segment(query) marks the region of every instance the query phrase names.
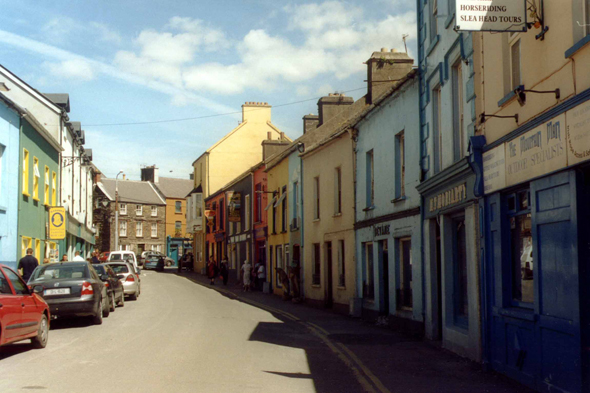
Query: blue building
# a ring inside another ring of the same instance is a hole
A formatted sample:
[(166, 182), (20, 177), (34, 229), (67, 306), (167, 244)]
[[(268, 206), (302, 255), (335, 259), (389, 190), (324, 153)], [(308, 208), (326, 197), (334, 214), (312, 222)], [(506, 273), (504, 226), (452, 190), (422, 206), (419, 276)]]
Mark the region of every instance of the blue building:
[(0, 263), (16, 269), (19, 256), (17, 242), (18, 225), (19, 167), (20, 114), (24, 112), (17, 105), (0, 93)]
[(471, 34), (454, 31), (455, 2), (451, 0), (417, 0), (419, 75), (420, 80), (421, 172), (421, 182), (417, 188), (422, 197), (423, 253), (425, 280), (425, 337), (434, 340), (440, 340), (444, 347), (463, 356), (479, 361), (482, 356), (481, 333), (481, 310), (479, 254), (480, 235), (479, 226), (479, 202), (474, 192), (475, 175), (470, 164), (469, 142), (474, 135), (476, 122), (473, 55), (473, 39)]
[[(356, 143), (356, 202), (355, 232), (357, 271), (357, 286), (361, 291), (363, 313), (365, 317), (379, 316), (399, 326), (406, 326), (414, 332), (424, 332), (423, 267), (421, 254), (422, 242), (420, 208), (421, 200), (416, 188), (420, 180), (419, 158), (421, 145), (419, 115), (416, 107), (419, 97), (418, 72), (412, 69), (413, 60), (404, 53), (377, 52), (373, 58), (385, 58), (404, 66), (406, 74), (380, 98), (372, 100), (372, 104), (359, 116), (355, 127), (358, 132)], [(374, 62), (370, 59), (369, 66)]]

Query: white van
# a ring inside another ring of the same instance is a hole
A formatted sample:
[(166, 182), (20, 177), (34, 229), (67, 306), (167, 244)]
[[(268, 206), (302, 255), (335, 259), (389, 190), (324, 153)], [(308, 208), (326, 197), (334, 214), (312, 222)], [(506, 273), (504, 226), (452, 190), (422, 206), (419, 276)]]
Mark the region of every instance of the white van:
[(137, 272), (139, 272), (139, 269), (137, 259), (135, 253), (131, 251), (111, 251), (109, 257), (108, 262), (115, 261), (123, 261), (128, 262), (133, 264)]

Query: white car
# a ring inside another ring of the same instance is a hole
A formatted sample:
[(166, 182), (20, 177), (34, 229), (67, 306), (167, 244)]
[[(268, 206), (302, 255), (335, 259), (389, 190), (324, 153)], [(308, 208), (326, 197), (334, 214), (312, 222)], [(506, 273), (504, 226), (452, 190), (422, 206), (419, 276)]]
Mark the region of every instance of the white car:
[(127, 262), (132, 263), (135, 269), (135, 270), (139, 272), (138, 262), (135, 253), (131, 251), (112, 251), (109, 256), (108, 262), (117, 261), (123, 261)]

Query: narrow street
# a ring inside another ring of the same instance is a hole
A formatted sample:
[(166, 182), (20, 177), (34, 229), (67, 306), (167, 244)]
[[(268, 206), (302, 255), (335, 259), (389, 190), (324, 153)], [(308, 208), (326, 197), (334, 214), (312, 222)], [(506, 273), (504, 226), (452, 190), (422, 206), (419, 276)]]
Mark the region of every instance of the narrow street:
[(204, 277), (189, 273), (177, 275), (173, 269), (164, 273), (142, 271), (142, 293), (137, 301), (128, 301), (98, 327), (85, 320), (53, 320), (48, 347), (42, 350), (32, 350), (27, 342), (4, 347), (0, 351), (0, 392), (17, 392), (35, 390), (50, 392), (242, 392), (246, 391), (323, 392), (524, 392), (523, 387), (498, 375), (481, 372), (479, 366), (410, 338), (326, 311), (293, 304), (258, 292), (242, 294), (235, 287), (206, 287)]

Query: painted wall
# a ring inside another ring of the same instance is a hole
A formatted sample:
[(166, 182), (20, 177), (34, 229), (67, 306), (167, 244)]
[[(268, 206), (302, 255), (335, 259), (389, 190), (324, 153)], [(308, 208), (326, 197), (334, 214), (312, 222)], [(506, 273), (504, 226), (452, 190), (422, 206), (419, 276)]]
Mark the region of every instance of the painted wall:
[[(166, 214), (165, 218), (166, 236), (176, 237), (176, 221), (180, 221), (181, 225), (180, 236), (184, 237), (187, 232), (186, 221), (186, 200), (182, 199), (166, 198)], [(179, 212), (176, 211), (176, 201), (181, 202), (181, 211)]]
[[(334, 304), (348, 307), (350, 299), (356, 296), (355, 252), (354, 223), (354, 164), (352, 138), (346, 133), (333, 141), (307, 155), (303, 155), (303, 198), (305, 202), (303, 206), (304, 244), (303, 256), (304, 264), (304, 287), (306, 298), (323, 302), (326, 297), (328, 284), (326, 247), (328, 242), (332, 243), (333, 256), (332, 261), (332, 292)], [(338, 278), (338, 260), (336, 251), (338, 240), (344, 240), (345, 246), (345, 285), (339, 285)], [(313, 284), (314, 261), (313, 256), (313, 243), (320, 243), (321, 257), (320, 284)], [(335, 203), (335, 169), (340, 167), (342, 183), (341, 202), (341, 213), (336, 213)], [(314, 178), (319, 176), (320, 182), (320, 219), (314, 219)]]
[(20, 117), (15, 111), (7, 107), (4, 103), (0, 101), (0, 263), (4, 264), (15, 269), (20, 258), (20, 249), (17, 245), (18, 209), (18, 199), (21, 194), (18, 187), (20, 174), (19, 170), (20, 166), (19, 156), (20, 144), (19, 140), (20, 128)]
[[(275, 231), (273, 231), (273, 204), (265, 213), (267, 214), (268, 230), (267, 267), (267, 280), (271, 282), (275, 294), (279, 295), (283, 295), (283, 289), (277, 279), (276, 269), (277, 265), (277, 246), (281, 247), (281, 252), (283, 263), (281, 268), (285, 268), (285, 246), (289, 247), (289, 237), (288, 224), (286, 232), (281, 232), (282, 225), (281, 208), (281, 204), (275, 208), (276, 214)], [(278, 191), (276, 195), (278, 199), (281, 194), (282, 187), (288, 185), (289, 179), (289, 159), (284, 159), (267, 172), (268, 191)], [(272, 199), (272, 194), (269, 194), (269, 204)]]
[[(35, 255), (41, 264), (45, 255), (46, 239), (46, 228), (48, 217), (48, 212), (46, 208), (50, 203), (51, 197), (51, 187), (49, 201), (45, 201), (44, 195), (45, 175), (45, 165), (49, 168), (50, 174), (54, 172), (59, 173), (59, 152), (46, 141), (30, 124), (25, 118), (22, 123), (20, 138), (19, 156), (20, 162), (19, 169), (22, 173), (19, 177), (19, 207), (17, 248), (20, 259), (26, 254), (22, 249), (22, 241), (24, 236), (32, 239), (32, 247), (35, 251)], [(29, 155), (28, 185), (29, 191), (27, 196), (23, 191), (23, 185), (22, 166), (24, 149), (28, 149)], [(34, 180), (34, 156), (39, 160), (38, 198), (34, 198), (33, 188)], [(39, 249), (36, 249), (36, 240), (40, 240)]]
[[(303, 242), (303, 230), (302, 209), (303, 205), (302, 194), (303, 196), (302, 189), (303, 184), (301, 159), (297, 150), (296, 150), (288, 156), (289, 166), (288, 203), (288, 208), (289, 212), (288, 217), (288, 221), (291, 247), (298, 245), (301, 247), (301, 253), (304, 245)], [(300, 264), (301, 270), (300, 277), (304, 277), (304, 265)], [(290, 254), (291, 260), (293, 257), (293, 253)], [(295, 189), (295, 182), (297, 185), (297, 189)], [(300, 260), (302, 255), (300, 254)]]

